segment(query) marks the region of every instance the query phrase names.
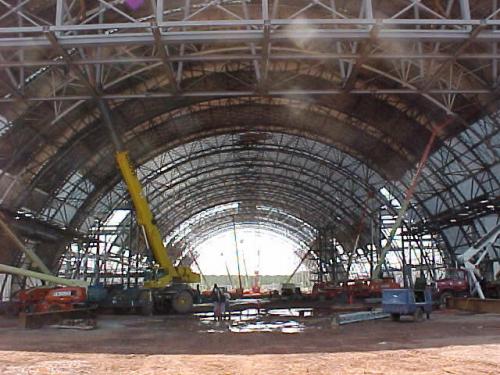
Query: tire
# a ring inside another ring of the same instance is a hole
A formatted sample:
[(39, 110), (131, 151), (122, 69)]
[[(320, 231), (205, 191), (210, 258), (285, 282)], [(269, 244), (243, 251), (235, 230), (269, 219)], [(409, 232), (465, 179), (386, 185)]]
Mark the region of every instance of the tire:
[(421, 308), (417, 308), (417, 309), (414, 313), (414, 321), (419, 322), (423, 321), (424, 318), (424, 314), (422, 309)]
[(440, 309), (444, 309), (447, 307), (446, 302), (447, 304), (447, 299), (454, 297), (452, 296), (454, 295), (450, 292), (446, 292), (442, 293), (439, 299), (439, 307)]
[(189, 291), (185, 290), (179, 290), (174, 296), (172, 300), (172, 307), (175, 312), (181, 314), (185, 314), (191, 311), (193, 306), (193, 296)]
[(400, 321), (400, 314), (394, 313), (392, 313), (391, 316), (391, 320), (394, 321)]

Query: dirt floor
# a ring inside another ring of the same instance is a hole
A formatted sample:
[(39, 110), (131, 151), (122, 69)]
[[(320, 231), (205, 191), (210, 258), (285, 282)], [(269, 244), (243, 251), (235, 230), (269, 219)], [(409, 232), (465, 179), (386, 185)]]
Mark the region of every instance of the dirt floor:
[(407, 373), (430, 374), (498, 374), (500, 366), (500, 314), (472, 314), (454, 311), (442, 311), (434, 313), (430, 320), (419, 323), (409, 321), (393, 322), (386, 319), (336, 327), (331, 325), (331, 317), (305, 313), (303, 317), (282, 311), (256, 319), (251, 316), (236, 317), (231, 324), (227, 322), (215, 323), (209, 318), (172, 316), (168, 317), (104, 316), (99, 317), (99, 328), (89, 331), (65, 330), (50, 328), (35, 330), (23, 330), (15, 326), (17, 321), (0, 317), (0, 374), (256, 374), (402, 374)]

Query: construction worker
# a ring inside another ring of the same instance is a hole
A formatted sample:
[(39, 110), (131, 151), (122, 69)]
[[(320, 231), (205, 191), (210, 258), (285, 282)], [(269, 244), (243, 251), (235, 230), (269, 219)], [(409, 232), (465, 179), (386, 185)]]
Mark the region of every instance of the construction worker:
[(215, 283), (212, 292), (212, 298), (214, 306), (214, 320), (221, 321), (223, 316), (225, 312), (225, 300), (226, 298), (223, 292)]
[(201, 304), (202, 302), (202, 296), (200, 288), (200, 286), (198, 283), (196, 286), (196, 295), (195, 297), (196, 303)]

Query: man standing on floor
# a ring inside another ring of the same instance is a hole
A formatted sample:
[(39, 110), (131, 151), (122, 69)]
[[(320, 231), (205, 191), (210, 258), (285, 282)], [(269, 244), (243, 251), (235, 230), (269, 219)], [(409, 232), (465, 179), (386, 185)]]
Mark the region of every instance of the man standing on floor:
[(212, 298), (214, 306), (214, 320), (216, 320), (221, 321), (223, 316), (225, 312), (225, 296), (221, 289), (215, 283), (212, 292)]

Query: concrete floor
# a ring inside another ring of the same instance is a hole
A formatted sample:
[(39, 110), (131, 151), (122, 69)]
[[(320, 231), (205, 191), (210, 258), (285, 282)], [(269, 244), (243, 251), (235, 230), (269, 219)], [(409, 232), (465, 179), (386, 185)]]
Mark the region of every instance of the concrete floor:
[[(454, 311), (441, 311), (433, 314), (431, 320), (418, 323), (409, 321), (395, 322), (384, 320), (366, 322), (334, 328), (330, 325), (331, 317), (308, 314), (301, 318), (280, 310), (275, 314), (264, 317), (243, 316), (240, 322), (232, 322), (232, 327), (253, 327), (257, 330), (270, 330), (274, 332), (235, 333), (230, 331), (228, 322), (216, 323), (209, 319), (175, 316), (166, 317), (114, 316), (102, 316), (99, 320), (99, 328), (92, 331), (63, 330), (51, 328), (36, 330), (21, 330), (15, 326), (15, 321), (0, 317), (0, 374), (184, 374), (188, 373), (207, 374), (395, 374), (409, 373), (430, 374), (497, 374), (500, 363), (500, 314), (472, 314)], [(281, 329), (287, 325), (293, 329)]]

